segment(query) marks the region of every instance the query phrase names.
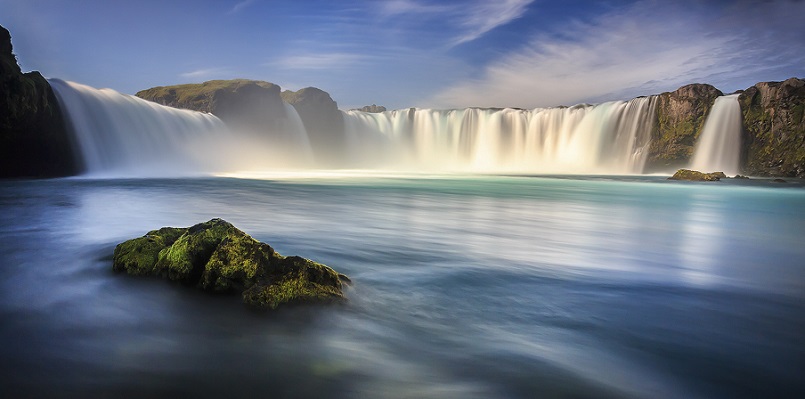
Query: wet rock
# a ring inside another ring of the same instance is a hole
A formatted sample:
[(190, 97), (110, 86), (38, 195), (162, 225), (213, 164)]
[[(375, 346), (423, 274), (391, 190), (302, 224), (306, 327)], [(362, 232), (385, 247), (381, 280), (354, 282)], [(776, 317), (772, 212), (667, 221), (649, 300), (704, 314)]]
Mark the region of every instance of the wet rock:
[(116, 247), (113, 256), (113, 270), (134, 275), (150, 275), (163, 277), (215, 293), (239, 293), (246, 304), (262, 308), (274, 309), (287, 304), (336, 302), (344, 300), (342, 285), (351, 282), (348, 278), (325, 265), (297, 256), (286, 257), (279, 254), (269, 245), (258, 241), (229, 223), (221, 219), (214, 219), (188, 228), (166, 227), (149, 232), (144, 236), (123, 242)]
[(698, 181), (718, 181), (723, 178), (726, 178), (726, 175), (722, 172), (703, 173), (703, 172), (685, 169), (679, 169), (674, 175), (668, 178), (668, 180)]

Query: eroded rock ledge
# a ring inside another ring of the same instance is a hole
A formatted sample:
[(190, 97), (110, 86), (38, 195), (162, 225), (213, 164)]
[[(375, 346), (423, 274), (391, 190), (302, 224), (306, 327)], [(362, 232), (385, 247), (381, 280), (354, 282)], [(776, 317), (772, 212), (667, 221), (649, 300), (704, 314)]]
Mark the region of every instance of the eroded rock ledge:
[(675, 174), (667, 179), (670, 180), (697, 181), (718, 181), (723, 178), (728, 177), (722, 172), (718, 172), (704, 173), (699, 171), (684, 169), (679, 169)]
[(304, 303), (329, 303), (345, 300), (341, 284), (351, 282), (348, 278), (325, 265), (297, 256), (284, 257), (267, 244), (258, 241), (223, 219), (213, 219), (187, 228), (166, 227), (148, 232), (145, 236), (123, 242), (114, 249), (113, 266), (115, 271), (124, 271), (131, 275), (153, 275), (195, 286), (206, 291), (217, 293), (241, 293), (244, 303), (262, 308), (274, 309), (282, 305)]

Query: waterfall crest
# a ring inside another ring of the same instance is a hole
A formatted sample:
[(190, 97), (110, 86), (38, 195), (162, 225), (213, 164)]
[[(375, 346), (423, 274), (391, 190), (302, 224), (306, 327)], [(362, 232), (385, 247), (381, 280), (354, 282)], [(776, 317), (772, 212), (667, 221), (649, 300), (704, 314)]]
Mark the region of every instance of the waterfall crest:
[(93, 175), (145, 177), (207, 174), (221, 172), (288, 167), (309, 162), (312, 157), (301, 121), (292, 106), (281, 136), (272, 141), (271, 132), (233, 132), (218, 118), (211, 114), (168, 107), (108, 89), (95, 89), (88, 86), (56, 79), (49, 79), (73, 132), (75, 143), (87, 174)]
[(554, 173), (629, 174), (642, 172), (655, 119), (656, 96), (593, 105), (580, 105), (572, 107), (527, 110), (515, 109), (484, 109), (472, 108), (457, 110), (410, 109), (371, 113), (347, 110), (344, 116), (349, 156), (363, 167), (370, 165), (393, 168), (434, 171), (458, 171), (500, 173)]
[(740, 105), (738, 101), (739, 94), (723, 96), (717, 98), (706, 120), (701, 134), (696, 144), (690, 168), (696, 170), (707, 172), (721, 171), (728, 175), (734, 175), (740, 173), (740, 155), (742, 123)]

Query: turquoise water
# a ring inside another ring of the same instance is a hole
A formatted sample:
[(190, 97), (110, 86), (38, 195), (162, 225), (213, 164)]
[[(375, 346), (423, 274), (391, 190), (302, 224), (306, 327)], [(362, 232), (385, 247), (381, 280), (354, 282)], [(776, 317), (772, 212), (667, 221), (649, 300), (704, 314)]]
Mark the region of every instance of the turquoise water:
[[(663, 177), (551, 176), (354, 176), (257, 180), (231, 178), (13, 181), (0, 182), (0, 333), (3, 370), (0, 385), (11, 397), (236, 396), (367, 398), (507, 398), (559, 397), (670, 398), (803, 397), (805, 390), (805, 245), (805, 189), (800, 181), (778, 184), (763, 180), (727, 181), (707, 184), (668, 182)], [(301, 308), (266, 314), (245, 309), (236, 297), (215, 297), (159, 280), (118, 275), (111, 271), (111, 254), (115, 244), (162, 226), (187, 226), (219, 216), (286, 255), (301, 255), (330, 265), (353, 278), (346, 306)]]

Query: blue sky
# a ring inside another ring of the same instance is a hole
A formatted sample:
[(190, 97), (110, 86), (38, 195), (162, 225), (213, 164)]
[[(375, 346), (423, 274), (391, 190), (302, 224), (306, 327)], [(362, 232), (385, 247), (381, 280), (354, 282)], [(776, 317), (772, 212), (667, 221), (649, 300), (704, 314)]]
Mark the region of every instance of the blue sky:
[(472, 106), (529, 108), (626, 99), (673, 90), (687, 83), (711, 83), (726, 93), (746, 88), (757, 82), (805, 76), (805, 1), (598, 1), (482, 0), (472, 1), (384, 0), (373, 1), (161, 0), (118, 1), (114, 0), (0, 0), (0, 23), (11, 31), (14, 48), (24, 70), (39, 70), (45, 75), (130, 93), (154, 86), (235, 78), (263, 79), (293, 90), (313, 85), (329, 92), (343, 110), (373, 103), (393, 108), (417, 107), (452, 108)]

